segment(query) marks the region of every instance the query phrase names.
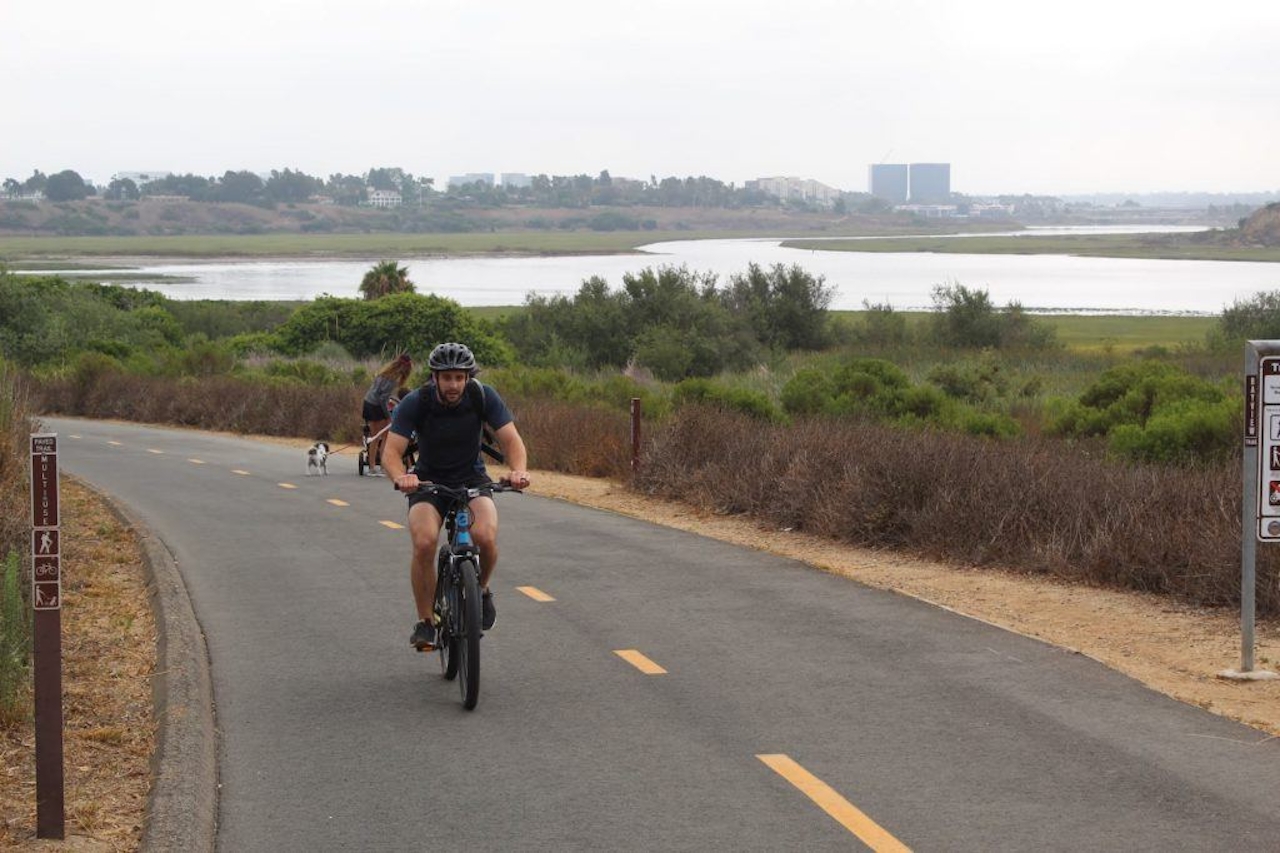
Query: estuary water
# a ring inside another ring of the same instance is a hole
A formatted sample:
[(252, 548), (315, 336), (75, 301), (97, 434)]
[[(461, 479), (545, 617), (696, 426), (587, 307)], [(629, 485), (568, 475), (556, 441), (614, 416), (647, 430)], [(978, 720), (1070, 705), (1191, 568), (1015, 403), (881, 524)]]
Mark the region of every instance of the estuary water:
[[(624, 274), (662, 265), (684, 265), (693, 271), (717, 273), (723, 283), (749, 265), (796, 264), (834, 286), (833, 309), (859, 309), (865, 301), (905, 310), (931, 309), (933, 287), (951, 282), (987, 291), (998, 306), (1015, 300), (1031, 311), (1091, 314), (1216, 314), (1237, 299), (1247, 298), (1259, 291), (1280, 288), (1280, 263), (1090, 258), (1055, 255), (1007, 255), (841, 252), (782, 248), (780, 239), (732, 239), (660, 242), (645, 246), (637, 254), (596, 256), (459, 258), (449, 257), (399, 258), (419, 292), (439, 294), (469, 306), (522, 304), (529, 293), (572, 295), (586, 277), (601, 276), (618, 289)], [(323, 294), (355, 297), (362, 276), (379, 257), (352, 260), (171, 261), (140, 266), (112, 275), (117, 282), (155, 290), (176, 299), (307, 300)], [(1022, 234), (1068, 233), (1073, 234), (1189, 230), (1170, 228), (1080, 228), (1030, 229)], [(185, 278), (182, 283), (148, 281), (156, 274)]]

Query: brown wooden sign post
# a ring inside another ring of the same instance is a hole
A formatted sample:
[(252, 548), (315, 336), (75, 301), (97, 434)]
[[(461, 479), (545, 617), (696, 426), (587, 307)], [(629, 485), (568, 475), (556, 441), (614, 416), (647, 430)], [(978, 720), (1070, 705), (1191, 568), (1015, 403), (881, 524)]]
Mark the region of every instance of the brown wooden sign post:
[(632, 398), (630, 402), (631, 446), (631, 455), (630, 466), (633, 474), (639, 471), (641, 444), (641, 398)]
[(34, 612), (33, 650), (36, 760), (37, 836), (42, 839), (63, 839), (65, 830), (62, 691), (61, 684), (61, 622), (60, 529), (57, 447), (57, 434), (32, 434), (31, 439), (32, 560), (32, 601)]

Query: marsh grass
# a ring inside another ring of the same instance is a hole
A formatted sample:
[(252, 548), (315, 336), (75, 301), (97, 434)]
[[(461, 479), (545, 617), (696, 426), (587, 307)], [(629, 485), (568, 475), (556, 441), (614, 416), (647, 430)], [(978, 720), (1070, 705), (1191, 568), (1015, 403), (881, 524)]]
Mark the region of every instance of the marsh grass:
[(605, 232), (549, 231), (482, 232), (409, 234), (404, 233), (211, 235), (79, 237), (30, 237), (0, 236), (0, 258), (87, 256), (258, 257), (421, 256), (491, 254), (590, 254), (630, 252), (642, 245), (666, 239), (689, 239), (742, 236), (736, 232), (694, 232), (625, 231)]
[(1124, 258), (1195, 259), (1203, 260), (1280, 262), (1280, 247), (1234, 246), (1195, 241), (1182, 234), (1125, 234), (1121, 235), (1002, 236), (932, 237), (922, 236), (887, 239), (829, 240), (788, 239), (781, 245), (791, 248), (813, 250), (894, 253), (922, 252), (976, 254), (1053, 254)]

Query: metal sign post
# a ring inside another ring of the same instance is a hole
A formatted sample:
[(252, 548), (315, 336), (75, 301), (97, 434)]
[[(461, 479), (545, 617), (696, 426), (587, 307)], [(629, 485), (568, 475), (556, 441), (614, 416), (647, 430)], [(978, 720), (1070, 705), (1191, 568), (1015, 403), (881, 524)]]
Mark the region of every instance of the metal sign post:
[(641, 398), (631, 398), (630, 405), (631, 440), (631, 455), (630, 466), (634, 475), (639, 469), (641, 446)]
[(1255, 625), (1256, 552), (1258, 542), (1280, 541), (1280, 341), (1248, 341), (1245, 348), (1245, 400), (1242, 475), (1243, 484), (1241, 574), (1241, 669), (1222, 671), (1219, 676), (1235, 679), (1258, 680), (1277, 678), (1276, 673), (1254, 669)]
[(57, 434), (31, 434), (32, 563), (32, 603), (34, 612), (33, 649), (37, 819), (37, 837), (43, 839), (64, 839), (64, 804), (63, 719), (61, 676), (61, 630), (60, 521), (57, 444)]

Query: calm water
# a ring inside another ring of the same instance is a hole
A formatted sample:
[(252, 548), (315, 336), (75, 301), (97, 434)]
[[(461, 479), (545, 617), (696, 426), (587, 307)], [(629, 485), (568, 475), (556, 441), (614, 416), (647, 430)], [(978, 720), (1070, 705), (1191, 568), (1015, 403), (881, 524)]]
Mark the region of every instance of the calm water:
[[(906, 310), (931, 307), (932, 287), (949, 281), (987, 290), (998, 305), (1016, 300), (1029, 309), (1082, 313), (1217, 313), (1237, 298), (1246, 298), (1259, 291), (1280, 288), (1280, 263), (1109, 259), (1045, 255), (991, 255), (850, 253), (783, 249), (778, 239), (655, 242), (634, 255), (533, 258), (400, 258), (420, 293), (436, 293), (469, 306), (521, 304), (529, 292), (573, 294), (585, 278), (599, 274), (616, 289), (625, 273), (665, 264), (686, 265), (692, 270), (717, 272), (722, 282), (754, 262), (762, 265), (797, 264), (835, 286), (833, 309), (860, 309), (864, 300)], [(164, 274), (192, 279), (189, 283), (122, 282), (152, 289), (177, 299), (234, 299), (305, 300), (323, 294), (355, 296), (362, 276), (378, 258), (360, 260), (191, 262), (152, 264), (134, 270), (141, 274)], [(1032, 233), (1115, 233), (1127, 229), (1109, 228), (1033, 229)]]

